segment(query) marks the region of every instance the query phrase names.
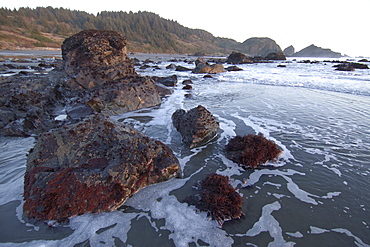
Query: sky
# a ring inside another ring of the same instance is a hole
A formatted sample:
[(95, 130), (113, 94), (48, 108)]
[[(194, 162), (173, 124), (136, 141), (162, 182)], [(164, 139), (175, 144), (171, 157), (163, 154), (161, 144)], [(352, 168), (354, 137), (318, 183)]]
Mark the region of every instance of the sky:
[(252, 37), (269, 37), (276, 41), (282, 49), (292, 45), (298, 51), (312, 44), (351, 56), (361, 56), (370, 57), (370, 34), (369, 29), (370, 21), (369, 17), (370, 5), (370, 0), (353, 0), (349, 1), (339, 0), (257, 0), (234, 0), (230, 1), (188, 0), (184, 1), (166, 0), (106, 0), (102, 1), (70, 0), (11, 0), (0, 4), (1, 7), (13, 8), (26, 7), (34, 8), (51, 6), (84, 11), (94, 14), (103, 11), (146, 11), (153, 12), (164, 18), (176, 21), (186, 27), (206, 30), (216, 36), (230, 38), (240, 42)]

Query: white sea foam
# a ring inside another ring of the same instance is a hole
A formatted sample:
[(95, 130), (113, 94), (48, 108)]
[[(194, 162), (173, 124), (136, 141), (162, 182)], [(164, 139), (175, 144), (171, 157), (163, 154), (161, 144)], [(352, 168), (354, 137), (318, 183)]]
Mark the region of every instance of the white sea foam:
[(201, 240), (213, 246), (230, 246), (233, 242), (232, 238), (228, 237), (226, 232), (220, 229), (216, 221), (210, 221), (208, 218), (206, 213), (197, 213), (193, 206), (189, 206), (185, 203), (180, 203), (175, 196), (169, 194), (171, 191), (184, 185), (187, 179), (175, 179), (163, 183), (149, 186), (141, 190), (128, 200), (125, 204), (144, 211), (150, 211), (152, 219), (165, 219), (165, 225), (160, 228), (163, 230), (170, 230), (171, 232), (170, 237), (174, 242), (176, 246), (188, 246), (189, 243)]
[(331, 232), (335, 232), (347, 235), (348, 236), (354, 238), (354, 242), (357, 246), (362, 247), (370, 247), (370, 245), (366, 243), (363, 242), (360, 238), (355, 235), (350, 231), (346, 229), (342, 228), (337, 228), (331, 229), (329, 230), (313, 226), (310, 226), (310, 232), (307, 233), (316, 234), (321, 234)]
[(270, 235), (274, 240), (267, 245), (269, 246), (293, 246), (296, 244), (293, 242), (288, 242), (284, 240), (281, 227), (280, 226), (278, 221), (273, 217), (271, 213), (274, 211), (278, 211), (281, 207), (280, 203), (276, 201), (275, 203), (265, 205), (262, 209), (262, 214), (258, 221), (254, 224), (252, 228), (248, 230), (245, 236), (253, 237), (258, 235), (263, 232), (268, 232)]

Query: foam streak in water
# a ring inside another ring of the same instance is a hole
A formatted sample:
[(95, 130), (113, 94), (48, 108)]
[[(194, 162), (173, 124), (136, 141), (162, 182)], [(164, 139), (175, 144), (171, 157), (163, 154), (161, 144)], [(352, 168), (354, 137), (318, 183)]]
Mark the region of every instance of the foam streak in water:
[[(253, 237), (258, 235), (263, 232), (268, 232), (270, 235), (274, 240), (273, 242), (270, 242), (268, 246), (293, 246), (296, 244), (293, 242), (286, 242), (283, 237), (282, 230), (280, 226), (278, 221), (272, 216), (272, 212), (275, 211), (279, 210), (281, 207), (280, 203), (276, 201), (275, 203), (265, 205), (262, 209), (262, 214), (258, 221), (254, 224), (252, 228), (248, 230), (245, 236)], [(239, 235), (237, 236), (241, 236), (243, 235)]]

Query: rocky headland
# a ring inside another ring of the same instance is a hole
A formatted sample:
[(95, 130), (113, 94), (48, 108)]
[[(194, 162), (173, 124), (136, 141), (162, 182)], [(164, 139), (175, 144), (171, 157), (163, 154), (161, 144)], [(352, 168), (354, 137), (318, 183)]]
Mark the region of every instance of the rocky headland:
[(342, 54), (338, 52), (335, 52), (330, 49), (327, 49), (316, 46), (312, 44), (312, 45), (309, 46), (289, 56), (296, 57), (319, 57), (334, 58), (338, 58), (342, 57)]

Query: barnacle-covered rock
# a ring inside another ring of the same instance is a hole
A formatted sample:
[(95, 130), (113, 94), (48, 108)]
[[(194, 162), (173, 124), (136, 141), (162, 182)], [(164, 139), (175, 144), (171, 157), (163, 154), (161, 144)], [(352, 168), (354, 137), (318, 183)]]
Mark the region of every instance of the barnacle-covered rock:
[(111, 119), (102, 114), (95, 114), (76, 124), (67, 125), (47, 132), (40, 136), (35, 146), (30, 153), (27, 163), (24, 186), (24, 196), (25, 202), (23, 207), (25, 216), (42, 220), (55, 220), (62, 221), (72, 216), (90, 212), (95, 213), (113, 210), (118, 207), (129, 197), (139, 189), (151, 184), (167, 180), (179, 174), (179, 162), (170, 149), (160, 141), (153, 140), (136, 130)]

